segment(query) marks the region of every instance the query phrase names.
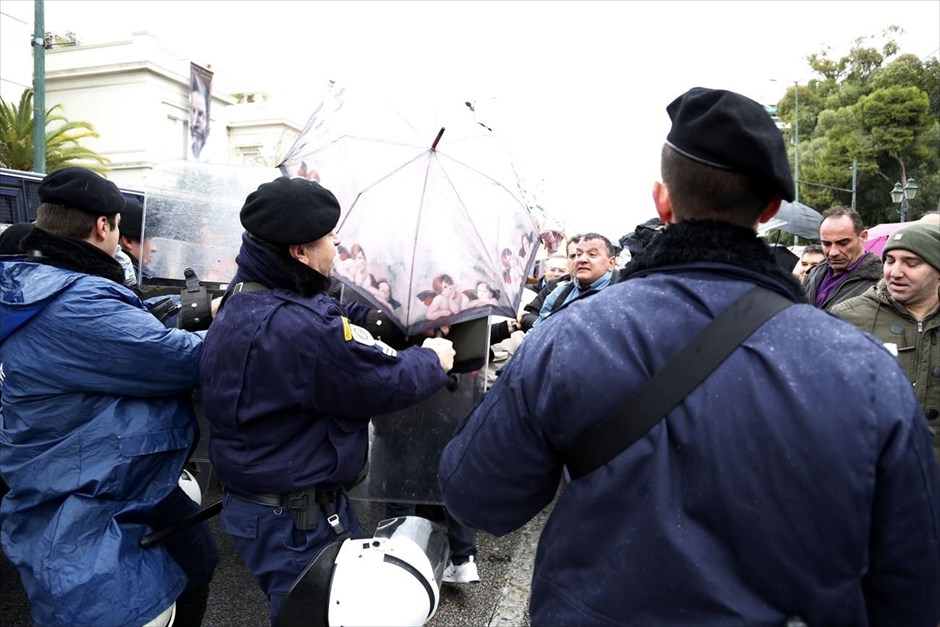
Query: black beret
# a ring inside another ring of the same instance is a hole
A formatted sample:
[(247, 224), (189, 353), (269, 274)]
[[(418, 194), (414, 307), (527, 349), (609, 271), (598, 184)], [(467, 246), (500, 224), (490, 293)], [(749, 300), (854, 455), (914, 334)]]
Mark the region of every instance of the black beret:
[(88, 169), (79, 167), (66, 167), (50, 173), (43, 179), (38, 188), (40, 201), (62, 205), (69, 208), (77, 209), (96, 216), (105, 215), (113, 215), (121, 212), (125, 207), (124, 197), (114, 183)]
[(334, 195), (318, 183), (300, 178), (281, 177), (271, 182), (260, 185), (256, 191), (249, 194), (240, 213), (241, 223), (248, 233), (272, 244), (284, 246), (312, 242), (330, 233), (338, 222), (340, 215), (340, 206)]
[(734, 92), (696, 87), (675, 99), (666, 109), (673, 123), (666, 143), (685, 157), (713, 167), (738, 172), (765, 183), (785, 200), (794, 200), (794, 184), (782, 134), (764, 108), (755, 101)]
[(120, 233), (122, 235), (139, 239), (141, 236), (142, 230), (143, 208), (141, 204), (136, 198), (131, 197), (125, 199), (125, 206), (121, 213), (121, 220), (119, 226)]

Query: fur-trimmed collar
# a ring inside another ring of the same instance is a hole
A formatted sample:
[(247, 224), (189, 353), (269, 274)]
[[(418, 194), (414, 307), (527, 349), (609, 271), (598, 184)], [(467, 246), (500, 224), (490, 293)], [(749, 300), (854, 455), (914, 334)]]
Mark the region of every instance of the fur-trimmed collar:
[(123, 284), (125, 274), (119, 262), (102, 250), (83, 240), (71, 237), (53, 235), (36, 226), (21, 242), (21, 247), (26, 251), (28, 260), (37, 262), (68, 270), (101, 277)]
[(653, 238), (647, 246), (637, 255), (623, 271), (623, 279), (639, 273), (671, 265), (704, 262), (723, 264), (739, 267), (769, 278), (779, 285), (798, 302), (807, 302), (802, 287), (793, 275), (781, 268), (767, 246), (752, 230), (722, 222), (704, 221), (685, 221), (671, 225)]

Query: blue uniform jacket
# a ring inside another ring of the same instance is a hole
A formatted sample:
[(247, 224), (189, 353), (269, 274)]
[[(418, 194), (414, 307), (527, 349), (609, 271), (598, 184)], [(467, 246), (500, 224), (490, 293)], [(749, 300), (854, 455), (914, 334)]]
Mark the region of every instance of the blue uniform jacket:
[[(935, 625), (940, 617), (940, 488), (928, 430), (902, 369), (877, 341), (811, 305), (793, 305), (754, 333), (704, 382), (641, 439), (604, 466), (564, 487), (541, 535), (533, 576), (530, 612), (532, 625), (781, 625), (788, 615), (800, 615), (811, 625)], [(756, 283), (772, 283), (757, 273), (737, 266), (697, 262), (641, 274), (574, 303), (536, 327), (442, 455), (440, 477), (445, 503), (456, 519), (498, 536), (522, 526), (553, 500), (558, 489), (563, 463), (559, 453), (590, 427), (619, 408), (709, 322)]]
[(246, 493), (283, 493), (320, 484), (341, 485), (355, 478), (366, 460), (368, 425), (370, 416), (397, 411), (428, 397), (447, 383), (447, 377), (434, 351), (416, 346), (398, 352), (373, 338), (355, 323), (364, 322), (368, 308), (357, 303), (343, 305), (322, 292), (309, 298), (284, 289), (236, 293), (225, 304), (208, 332), (201, 364), (202, 395), (211, 430), (210, 459), (223, 485)]
[[(188, 581), (166, 544), (142, 551), (137, 544), (141, 537), (167, 524), (167, 504), (180, 494), (178, 483), (185, 460), (198, 435), (190, 394), (198, 379), (197, 369), (202, 335), (166, 328), (152, 316), (130, 290), (107, 279), (29, 262), (0, 263), (0, 395), (3, 401), (0, 428), (0, 473), (11, 488), (0, 508), (3, 549), (20, 573), (37, 625), (141, 625), (172, 604)], [(192, 568), (203, 571), (207, 582), (215, 563), (210, 537), (206, 551), (190, 550), (190, 560), (210, 560)]]

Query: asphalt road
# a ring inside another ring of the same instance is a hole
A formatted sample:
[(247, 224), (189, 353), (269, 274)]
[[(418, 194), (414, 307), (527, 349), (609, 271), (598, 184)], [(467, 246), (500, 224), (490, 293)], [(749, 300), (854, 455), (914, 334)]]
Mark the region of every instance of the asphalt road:
[[(539, 533), (548, 514), (547, 510), (523, 528), (500, 538), (478, 533), (478, 566), (482, 581), (477, 584), (443, 584), (438, 611), (427, 624), (432, 627), (453, 627), (469, 625), (517, 626), (528, 625), (527, 605), (532, 563)], [(264, 626), (269, 624), (265, 598), (241, 562), (228, 536), (219, 530), (217, 517), (209, 522), (220, 551), (220, 562), (212, 582), (206, 616), (203, 623), (204, 627)], [(4, 555), (0, 554), (0, 622), (6, 627), (31, 627), (28, 602), (15, 570)], [(356, 505), (364, 529), (373, 530), (385, 509), (382, 504), (359, 501)], [(211, 502), (219, 496), (214, 488), (210, 488), (203, 503)]]

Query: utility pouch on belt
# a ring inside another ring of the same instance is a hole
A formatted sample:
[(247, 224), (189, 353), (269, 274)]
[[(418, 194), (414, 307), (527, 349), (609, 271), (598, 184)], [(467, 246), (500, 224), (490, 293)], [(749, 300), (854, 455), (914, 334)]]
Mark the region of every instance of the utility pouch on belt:
[(320, 508), (316, 498), (317, 494), (316, 487), (311, 487), (307, 489), (291, 492), (288, 496), (287, 508), (297, 529), (305, 531), (316, 529), (319, 520)]

